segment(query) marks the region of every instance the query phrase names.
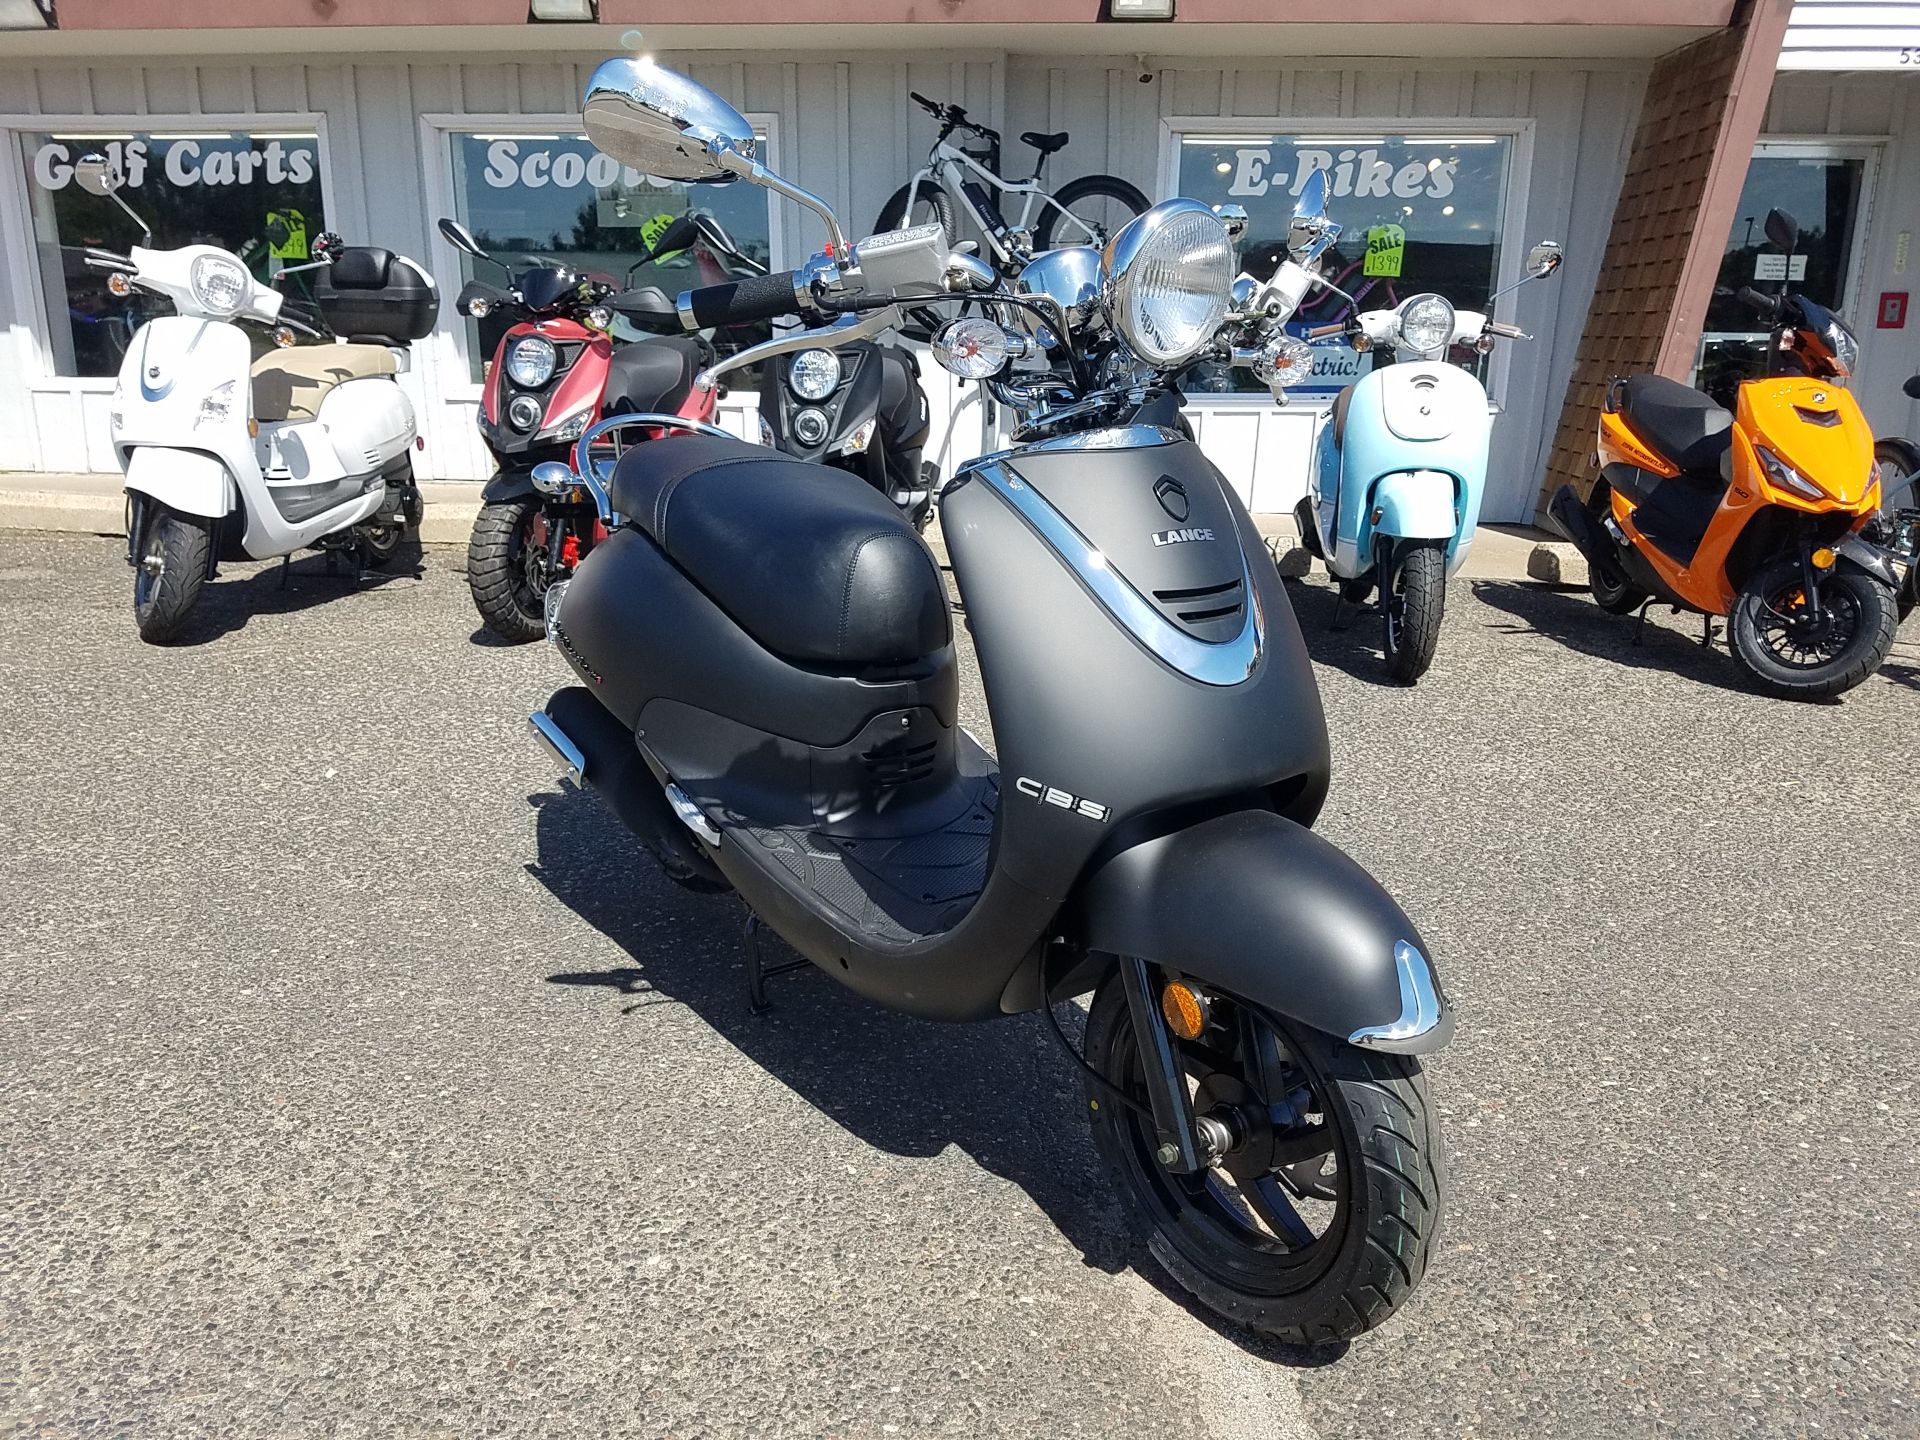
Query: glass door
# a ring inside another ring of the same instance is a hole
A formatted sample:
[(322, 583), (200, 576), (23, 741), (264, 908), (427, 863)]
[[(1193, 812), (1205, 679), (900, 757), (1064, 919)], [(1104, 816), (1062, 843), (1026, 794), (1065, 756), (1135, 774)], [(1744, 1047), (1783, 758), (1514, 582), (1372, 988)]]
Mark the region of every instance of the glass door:
[[(1874, 155), (1873, 147), (1810, 143), (1763, 142), (1755, 148), (1708, 310), (1696, 366), (1695, 383), (1729, 408), (1738, 384), (1764, 373), (1767, 333), (1736, 295), (1746, 285), (1771, 293), (1783, 280), (1794, 290), (1846, 317), (1857, 266), (1857, 245)], [(1799, 252), (1789, 261), (1765, 239), (1765, 218), (1772, 208), (1784, 209), (1800, 223)]]

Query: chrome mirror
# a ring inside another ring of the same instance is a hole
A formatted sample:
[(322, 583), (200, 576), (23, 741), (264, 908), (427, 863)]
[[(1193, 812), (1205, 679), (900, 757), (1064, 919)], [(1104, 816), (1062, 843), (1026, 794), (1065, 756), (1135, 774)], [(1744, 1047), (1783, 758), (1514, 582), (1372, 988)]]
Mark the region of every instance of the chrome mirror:
[(564, 494), (576, 484), (572, 470), (565, 464), (555, 461), (547, 461), (534, 465), (528, 478), (535, 489), (544, 495), (552, 496)]
[(445, 239), (457, 249), (475, 258), (490, 259), (477, 240), (467, 228), (451, 218), (443, 217), (437, 221), (437, 227)]
[(693, 80), (641, 58), (621, 57), (604, 61), (594, 72), (586, 89), (582, 119), (588, 137), (598, 149), (622, 163), (667, 180), (683, 183), (717, 183), (733, 180), (751, 168), (757, 147), (752, 127), (731, 105)]
[(81, 157), (74, 165), (73, 180), (87, 193), (102, 197), (110, 195), (123, 184), (123, 177), (119, 168), (102, 153), (92, 152)]
[(1557, 242), (1547, 240), (1538, 243), (1528, 252), (1526, 268), (1531, 278), (1544, 278), (1554, 273), (1564, 261), (1562, 246)]
[(1326, 216), (1329, 188), (1326, 169), (1318, 168), (1310, 174), (1295, 202), (1286, 243), (1288, 252), (1296, 263), (1306, 265), (1317, 259), (1339, 236), (1341, 229)]

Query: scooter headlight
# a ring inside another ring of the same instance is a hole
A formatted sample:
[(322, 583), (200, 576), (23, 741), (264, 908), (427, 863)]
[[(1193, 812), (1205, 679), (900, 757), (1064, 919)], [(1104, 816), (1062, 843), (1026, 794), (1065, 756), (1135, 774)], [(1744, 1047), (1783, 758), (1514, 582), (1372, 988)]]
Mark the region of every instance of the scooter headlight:
[(1833, 317), (1826, 328), (1825, 339), (1833, 355), (1835, 368), (1840, 377), (1851, 377), (1858, 362), (1861, 347), (1849, 328), (1837, 317)]
[(508, 376), (517, 384), (527, 389), (537, 389), (546, 385), (557, 369), (558, 355), (556, 347), (544, 337), (532, 335), (517, 340), (509, 351), (507, 359)]
[(1132, 220), (1112, 237), (1103, 253), (1101, 275), (1102, 298), (1112, 324), (1139, 358), (1156, 367), (1175, 366), (1192, 358), (1212, 340), (1228, 310), (1234, 270), (1234, 249), (1223, 220), (1208, 207), (1190, 199), (1163, 201)]
[(1424, 355), (1432, 355), (1441, 351), (1451, 342), (1456, 326), (1455, 308), (1444, 298), (1435, 294), (1423, 294), (1412, 297), (1399, 308), (1399, 327), (1401, 342), (1409, 349)]
[(1756, 452), (1770, 481), (1780, 488), (1799, 493), (1812, 499), (1826, 499), (1826, 492), (1796, 469), (1763, 446), (1755, 446)]
[(790, 387), (799, 398), (809, 401), (821, 401), (831, 394), (841, 378), (841, 367), (837, 356), (832, 351), (824, 349), (810, 349), (797, 354), (790, 364), (787, 378)]
[(224, 318), (236, 315), (245, 306), (250, 290), (250, 276), (239, 263), (224, 255), (204, 253), (192, 262), (189, 273), (189, 287), (196, 303), (209, 315)]

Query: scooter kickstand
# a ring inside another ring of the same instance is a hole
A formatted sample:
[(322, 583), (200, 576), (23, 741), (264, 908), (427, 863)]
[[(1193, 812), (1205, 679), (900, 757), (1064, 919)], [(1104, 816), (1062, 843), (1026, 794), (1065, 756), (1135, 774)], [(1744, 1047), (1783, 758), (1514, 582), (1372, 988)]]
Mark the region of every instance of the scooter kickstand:
[(1653, 600), (1649, 597), (1639, 608), (1638, 619), (1632, 643), (1636, 647), (1642, 644), (1649, 611)]
[(769, 968), (764, 965), (759, 938), (762, 923), (756, 913), (748, 909), (743, 931), (746, 954), (746, 963), (750, 1013), (757, 1015), (764, 1014), (771, 1008), (766, 993), (766, 982), (768, 978), (804, 968), (809, 962), (802, 958)]
[(1337, 589), (1335, 604), (1329, 623), (1329, 631), (1338, 631), (1343, 628), (1341, 622), (1343, 611), (1346, 603), (1344, 593)]
[(1703, 629), (1702, 646), (1708, 648), (1712, 647), (1716, 634), (1712, 615), (1703, 615)]
[(279, 589), (284, 591), (288, 588), (291, 554), (282, 555), (279, 579)]

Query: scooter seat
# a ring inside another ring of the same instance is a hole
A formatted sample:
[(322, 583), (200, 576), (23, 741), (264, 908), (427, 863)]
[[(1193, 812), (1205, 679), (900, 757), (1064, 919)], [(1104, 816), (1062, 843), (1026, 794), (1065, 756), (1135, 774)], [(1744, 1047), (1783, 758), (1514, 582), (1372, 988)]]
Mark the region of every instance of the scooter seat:
[(1621, 384), (1619, 409), (1637, 436), (1683, 471), (1718, 472), (1722, 457), (1731, 449), (1733, 416), (1701, 391), (1658, 375), (1635, 375)]
[(314, 420), (327, 394), (336, 386), (349, 380), (396, 375), (398, 367), (393, 351), (382, 345), (338, 343), (326, 345), (303, 346), (275, 349), (254, 362), (251, 373), (254, 418), (265, 422)]
[(701, 340), (685, 337), (657, 337), (621, 345), (613, 351), (603, 393), (604, 414), (657, 412), (676, 413), (687, 398), (698, 369), (705, 361), (709, 353)]
[(609, 484), (612, 506), (640, 529), (731, 618), (769, 651), (792, 660), (847, 670), (909, 664), (951, 644), (947, 595), (931, 554), (891, 501), (846, 471), (800, 461), (738, 440), (686, 435), (645, 442), (626, 451)]

